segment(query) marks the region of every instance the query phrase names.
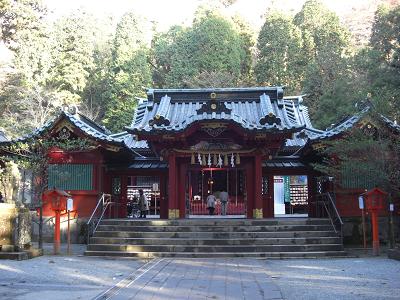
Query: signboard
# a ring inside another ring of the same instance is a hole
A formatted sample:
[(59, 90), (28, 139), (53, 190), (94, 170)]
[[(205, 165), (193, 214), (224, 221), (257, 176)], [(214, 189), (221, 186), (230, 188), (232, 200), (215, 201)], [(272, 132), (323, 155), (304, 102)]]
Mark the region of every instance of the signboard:
[(394, 205), (392, 202), (389, 207), (389, 209), (392, 213), (394, 210)]
[(359, 199), (359, 207), (360, 209), (364, 209), (364, 200), (362, 196), (359, 196), (358, 201)]
[(152, 188), (152, 190), (156, 192), (157, 191), (159, 191), (159, 187), (158, 183), (153, 183)]
[(68, 198), (67, 201), (67, 211), (72, 211), (73, 209), (73, 200), (72, 198)]

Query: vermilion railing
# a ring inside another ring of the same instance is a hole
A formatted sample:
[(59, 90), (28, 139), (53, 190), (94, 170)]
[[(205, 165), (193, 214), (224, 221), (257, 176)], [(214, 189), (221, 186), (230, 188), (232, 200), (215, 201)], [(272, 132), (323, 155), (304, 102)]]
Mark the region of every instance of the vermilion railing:
[[(227, 208), (227, 215), (241, 215), (245, 214), (245, 205), (243, 202), (237, 203), (229, 202)], [(193, 215), (207, 215), (209, 212), (205, 203), (199, 202), (192, 202), (190, 206), (190, 214)], [(217, 202), (215, 209), (214, 215), (221, 215), (221, 203)]]

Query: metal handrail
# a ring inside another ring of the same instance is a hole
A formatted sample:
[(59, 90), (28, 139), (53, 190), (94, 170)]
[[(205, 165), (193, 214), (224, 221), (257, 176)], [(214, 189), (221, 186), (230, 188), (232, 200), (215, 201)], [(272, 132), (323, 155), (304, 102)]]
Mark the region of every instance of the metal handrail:
[(342, 237), (342, 230), (343, 222), (336, 207), (335, 203), (330, 192), (319, 194), (316, 196), (322, 198), (322, 202), (324, 206), (325, 210), (329, 217), (336, 234), (338, 231), (341, 235)]
[[(93, 211), (92, 214), (87, 223), (87, 242), (89, 243), (90, 236), (94, 234), (103, 218), (106, 211), (109, 206), (113, 204), (111, 200), (111, 196), (112, 195), (103, 193), (101, 197), (99, 199), (96, 206)], [(99, 207), (101, 207), (101, 213), (99, 218), (95, 218), (97, 210), (98, 212)]]

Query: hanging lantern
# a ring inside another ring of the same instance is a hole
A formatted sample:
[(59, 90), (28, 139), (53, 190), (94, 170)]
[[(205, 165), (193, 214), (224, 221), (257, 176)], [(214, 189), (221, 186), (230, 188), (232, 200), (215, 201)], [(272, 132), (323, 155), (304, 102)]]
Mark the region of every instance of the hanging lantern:
[(218, 156), (218, 162), (217, 166), (220, 167), (222, 167), (223, 161), (220, 153)]
[(202, 159), (200, 153), (198, 153), (198, 161), (201, 166), (202, 164)]
[(226, 153), (224, 156), (224, 166), (228, 166), (228, 156)]
[(203, 153), (202, 158), (202, 165), (204, 165), (204, 167), (207, 163), (205, 155)]
[(217, 156), (214, 152), (213, 159), (213, 165), (216, 166), (218, 165), (218, 161)]
[(238, 152), (236, 155), (236, 165), (239, 165), (240, 163), (240, 156)]
[(232, 152), (230, 163), (231, 161), (231, 167), (233, 168), (235, 166), (235, 162), (234, 155)]
[(209, 152), (208, 157), (207, 163), (210, 168), (211, 166), (211, 155)]
[(195, 155), (193, 152), (191, 155), (191, 164), (195, 164)]

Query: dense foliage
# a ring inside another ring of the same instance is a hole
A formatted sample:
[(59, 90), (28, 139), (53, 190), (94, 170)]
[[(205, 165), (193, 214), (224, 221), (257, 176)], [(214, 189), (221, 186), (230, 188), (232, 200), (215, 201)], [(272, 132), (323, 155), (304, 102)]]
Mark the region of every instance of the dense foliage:
[(399, 118), (400, 66), (400, 6), (380, 7), (377, 11), (372, 26), (370, 42), (366, 46), (352, 45), (351, 33), (340, 23), (340, 19), (317, 0), (308, 0), (297, 14), (291, 16), (275, 10), (267, 11), (264, 24), (257, 34), (246, 22), (237, 17), (228, 16), (225, 12), (235, 1), (221, 1), (220, 9), (199, 7), (190, 26), (175, 25), (165, 32), (159, 32), (142, 17), (128, 11), (118, 20), (106, 17), (99, 19), (84, 11), (78, 10), (53, 21), (49, 20), (47, 10), (40, 0), (0, 0), (1, 40), (13, 53), (12, 67), (2, 66), (2, 75), (0, 79), (0, 125), (11, 137), (21, 135), (41, 125), (64, 104), (77, 105), (83, 113), (114, 131), (120, 131), (131, 122), (131, 117), (140, 97), (145, 97), (145, 87), (178, 88), (269, 85), (286, 85), (286, 94), (306, 94), (305, 98), (315, 125), (324, 128), (356, 110), (354, 104), (369, 94), (376, 107), (392, 118)]

